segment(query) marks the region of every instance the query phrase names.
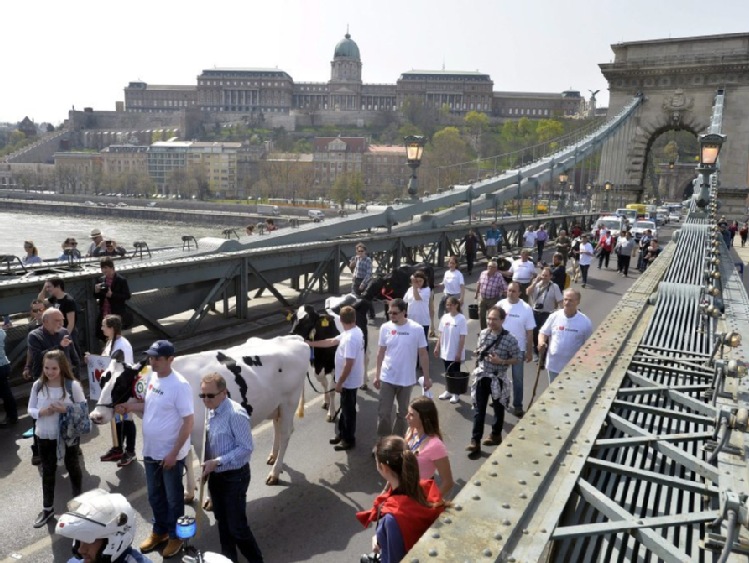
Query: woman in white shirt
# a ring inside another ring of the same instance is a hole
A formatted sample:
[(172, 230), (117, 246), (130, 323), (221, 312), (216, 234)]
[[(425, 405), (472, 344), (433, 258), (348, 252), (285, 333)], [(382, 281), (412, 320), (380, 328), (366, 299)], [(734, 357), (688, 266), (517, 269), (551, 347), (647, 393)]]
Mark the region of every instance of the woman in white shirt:
[(462, 273), (458, 269), (458, 257), (452, 256), (448, 261), (448, 269), (444, 275), (443, 282), (435, 287), (435, 291), (444, 291), (438, 307), (438, 316), (440, 320), (446, 312), (446, 299), (451, 296), (458, 298), (460, 304), (464, 303), (465, 283)]
[(420, 270), (411, 275), (411, 286), (406, 292), (403, 299), (407, 304), (408, 308), (407, 313), (409, 319), (423, 326), (425, 337), (428, 337), (431, 321), (429, 307), (431, 294), (431, 290), (428, 286), (426, 273)]
[[(116, 414), (115, 418), (116, 432), (119, 443), (100, 457), (100, 461), (116, 461), (120, 468), (129, 465), (135, 458), (136, 427), (131, 414), (122, 415)], [(129, 365), (134, 363), (132, 346), (126, 338), (122, 336), (122, 318), (118, 315), (109, 314), (103, 318), (101, 326), (102, 332), (107, 339), (101, 356), (113, 356), (116, 352), (120, 352), (122, 361)], [(122, 445), (127, 445), (124, 451)], [(88, 354), (86, 354), (86, 362)]]
[(58, 457), (64, 450), (64, 463), (70, 477), (73, 498), (81, 494), (82, 478), (78, 445), (66, 446), (63, 442), (58, 449), (60, 415), (67, 412), (67, 406), (86, 401), (81, 385), (73, 376), (70, 366), (63, 352), (59, 350), (51, 350), (44, 355), (42, 375), (32, 386), (27, 412), (36, 420), (35, 428), (41, 460), (43, 493), (43, 507), (34, 524), (34, 528), (40, 528), (54, 515), (54, 494)]
[[(460, 303), (456, 297), (450, 297), (445, 301), (448, 311), (440, 320), (438, 331), (439, 337), (435, 348), (434, 355), (444, 360), (445, 373), (450, 374), (460, 372), (461, 364), (465, 359), (465, 339), (467, 335), (467, 322), (464, 316), (460, 311)], [(459, 402), (459, 395), (445, 391), (438, 398), (444, 400), (449, 398), (451, 403), (455, 404)]]

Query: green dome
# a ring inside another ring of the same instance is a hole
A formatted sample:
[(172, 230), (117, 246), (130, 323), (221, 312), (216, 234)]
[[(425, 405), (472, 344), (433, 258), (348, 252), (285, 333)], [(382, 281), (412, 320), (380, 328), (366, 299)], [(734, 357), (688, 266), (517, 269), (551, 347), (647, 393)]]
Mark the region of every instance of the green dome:
[(347, 33), (344, 38), (336, 45), (334, 53), (334, 58), (344, 57), (354, 59), (360, 62), (360, 54), (358, 46), (351, 38), (350, 33)]

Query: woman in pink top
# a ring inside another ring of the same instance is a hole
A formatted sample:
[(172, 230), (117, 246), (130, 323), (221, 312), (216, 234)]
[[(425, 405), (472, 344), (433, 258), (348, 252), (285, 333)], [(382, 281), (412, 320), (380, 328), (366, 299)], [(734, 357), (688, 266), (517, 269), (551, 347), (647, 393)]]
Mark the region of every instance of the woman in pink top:
[(447, 450), (442, 440), (442, 436), (439, 426), (438, 414), (435, 403), (428, 397), (420, 396), (410, 403), (406, 417), (408, 428), (405, 438), (409, 448), (416, 456), (419, 465), (420, 479), (430, 479), (439, 473), (440, 490), (444, 498), (454, 486), (450, 463)]

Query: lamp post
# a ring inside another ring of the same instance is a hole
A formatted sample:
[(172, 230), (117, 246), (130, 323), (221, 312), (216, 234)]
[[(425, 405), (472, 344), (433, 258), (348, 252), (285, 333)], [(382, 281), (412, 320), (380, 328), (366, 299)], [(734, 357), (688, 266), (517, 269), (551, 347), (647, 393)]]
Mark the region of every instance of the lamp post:
[(607, 181), (606, 183), (605, 181), (605, 191), (606, 195), (605, 199), (606, 209), (607, 211), (610, 210), (610, 193), (613, 188), (613, 184), (611, 182)]
[(593, 187), (591, 183), (587, 183), (586, 187), (587, 197), (588, 202), (587, 209), (589, 213), (592, 211), (592, 191)]
[(558, 211), (561, 212), (565, 210), (565, 197), (566, 195), (565, 190), (568, 180), (568, 174), (566, 170), (559, 173), (560, 193)]
[(710, 197), (710, 175), (717, 170), (717, 160), (723, 144), (726, 139), (725, 135), (713, 133), (699, 136), (700, 150), (700, 162), (697, 171), (701, 176), (701, 182), (699, 195), (696, 203), (699, 207), (704, 209), (708, 204)]
[(409, 181), (407, 191), (412, 201), (418, 199), (418, 179), (416, 175), (416, 169), (420, 166), (425, 143), (425, 137), (421, 136), (411, 135), (404, 138), (407, 155), (407, 164), (412, 170), (412, 174)]

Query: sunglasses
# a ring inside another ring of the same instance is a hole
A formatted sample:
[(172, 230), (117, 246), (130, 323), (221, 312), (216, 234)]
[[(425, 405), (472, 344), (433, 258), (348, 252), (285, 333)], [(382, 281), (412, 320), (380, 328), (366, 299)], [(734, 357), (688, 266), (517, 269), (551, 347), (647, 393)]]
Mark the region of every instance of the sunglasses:
[(198, 395), (200, 399), (204, 399), (208, 398), (209, 399), (213, 399), (218, 396), (223, 392), (223, 390), (217, 393), (201, 393)]

